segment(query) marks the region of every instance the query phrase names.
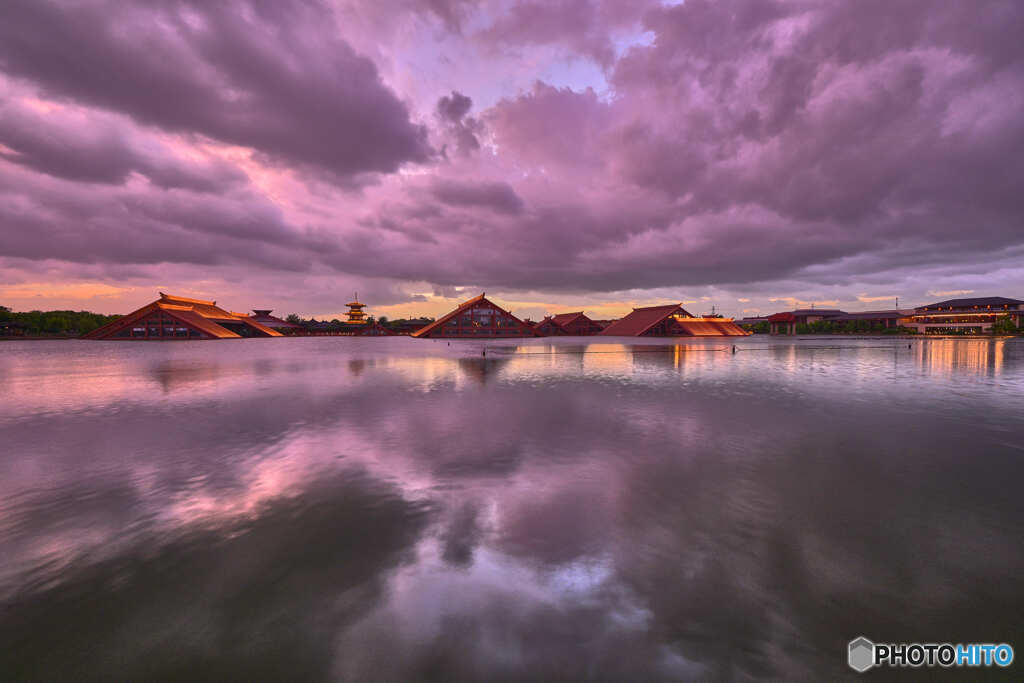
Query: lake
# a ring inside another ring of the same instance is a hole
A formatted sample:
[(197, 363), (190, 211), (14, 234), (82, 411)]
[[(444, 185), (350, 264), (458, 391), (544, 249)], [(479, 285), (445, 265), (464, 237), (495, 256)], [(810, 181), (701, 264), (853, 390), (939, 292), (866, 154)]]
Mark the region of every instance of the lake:
[[(1024, 653), (1024, 339), (716, 339), (689, 341), (574, 338), (494, 341), (478, 342), (334, 337), (162, 343), (64, 341), (0, 342), (0, 680), (241, 680), (462, 681), (861, 680), (846, 664), (846, 643), (861, 634), (877, 642), (1008, 642)], [(1020, 660), (1010, 670), (945, 671), (957, 680), (1020, 672)]]

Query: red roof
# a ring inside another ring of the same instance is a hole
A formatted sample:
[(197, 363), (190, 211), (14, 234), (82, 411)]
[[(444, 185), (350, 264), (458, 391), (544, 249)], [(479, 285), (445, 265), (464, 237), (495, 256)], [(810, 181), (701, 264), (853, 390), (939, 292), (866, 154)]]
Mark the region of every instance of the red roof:
[(417, 337), (421, 337), (426, 336), (442, 326), (446, 322), (460, 314), (474, 305), (483, 302), (489, 305), (518, 323), (522, 326), (523, 330), (531, 333), (523, 336), (536, 336), (533, 328), (489, 300), (485, 298), (485, 293), (472, 298), (461, 304), (454, 310), (442, 317), (412, 333), (410, 336)]
[(563, 327), (577, 320), (579, 317), (585, 314), (581, 311), (577, 312), (557, 314), (551, 318), (556, 324)]
[(630, 314), (614, 322), (599, 334), (606, 336), (639, 336), (662, 321), (675, 313), (690, 314), (684, 310), (680, 303), (667, 305), (639, 308), (634, 308)]
[(767, 317), (768, 322), (794, 322), (796, 318), (792, 312), (780, 312)]
[(276, 337), (283, 336), (278, 332), (265, 326), (243, 314), (236, 314), (217, 307), (213, 301), (200, 300), (168, 295), (161, 292), (160, 299), (84, 335), (88, 339), (102, 339), (158, 310), (189, 325), (213, 338), (240, 338), (240, 335), (217, 323), (240, 323), (254, 329), (267, 336)]

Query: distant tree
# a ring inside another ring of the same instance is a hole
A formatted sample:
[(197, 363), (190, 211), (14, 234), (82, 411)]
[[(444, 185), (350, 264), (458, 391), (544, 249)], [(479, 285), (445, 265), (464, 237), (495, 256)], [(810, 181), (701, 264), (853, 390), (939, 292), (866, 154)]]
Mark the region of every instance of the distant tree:
[(1018, 333), (1018, 329), (1011, 318), (1008, 316), (1004, 316), (995, 321), (992, 326), (992, 334), (1009, 335)]
[(387, 325), (389, 321), (388, 317), (383, 315), (378, 318), (378, 322), (382, 325)]
[(298, 315), (294, 313), (287, 314), (286, 321), (294, 324), (302, 324), (302, 319)]

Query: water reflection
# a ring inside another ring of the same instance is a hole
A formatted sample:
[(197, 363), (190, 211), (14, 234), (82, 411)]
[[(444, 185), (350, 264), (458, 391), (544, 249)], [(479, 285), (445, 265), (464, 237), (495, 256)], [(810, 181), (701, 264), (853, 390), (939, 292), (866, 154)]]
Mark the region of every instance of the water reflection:
[(331, 338), (262, 343), (157, 345), (75, 344), (10, 344), (0, 369), (11, 390), (0, 417), (0, 545), (0, 637), (3, 680), (212, 678), (319, 680), (833, 680), (851, 677), (841, 653), (850, 637), (1024, 642), (1024, 500), (1017, 492), (1024, 427), (1024, 344), (1010, 340), (928, 340), (898, 343), (742, 340), (737, 354), (720, 342), (633, 345), (537, 342), (503, 346), (439, 345), (408, 339)]

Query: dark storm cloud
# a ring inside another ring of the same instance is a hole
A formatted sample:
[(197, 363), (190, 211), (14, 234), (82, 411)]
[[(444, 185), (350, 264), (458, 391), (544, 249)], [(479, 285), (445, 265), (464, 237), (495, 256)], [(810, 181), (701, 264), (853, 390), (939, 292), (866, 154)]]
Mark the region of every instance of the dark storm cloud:
[(244, 1), (224, 3), (189, 2), (124, 4), (111, 2), (65, 3), (13, 0), (5, 3), (0, 28), (0, 64), (6, 73), (37, 84), (48, 96), (121, 112), (140, 122), (176, 132), (199, 134), (227, 143), (250, 147), (288, 165), (319, 167), (344, 178), (367, 172), (392, 172), (405, 162), (424, 162), (430, 155), (424, 128), (412, 123), (406, 106), (382, 83), (374, 64), (329, 31), (333, 16), (317, 3)]
[(451, 96), (443, 96), (438, 100), (437, 111), (442, 118), (448, 121), (456, 122), (460, 120), (468, 113), (472, 106), (472, 99), (456, 91), (452, 91)]
[(1007, 253), (1020, 246), (1024, 201), (1018, 189), (1024, 179), (1024, 119), (1015, 113), (1024, 105), (1024, 44), (1016, 39), (1024, 14), (1020, 4), (995, 2), (974, 5), (890, 4), (707, 2), (695, 0), (650, 10), (643, 19), (655, 40), (627, 50), (610, 71), (614, 98), (537, 83), (533, 90), (501, 101), (482, 115), (500, 158), (523, 174), (509, 183), (531, 209), (507, 226), (480, 212), (473, 233), (438, 222), (439, 248), (444, 249), (446, 233), (458, 234), (461, 251), (472, 255), (457, 274), (435, 259), (421, 276), (448, 284), (470, 281), (513, 288), (609, 290), (703, 284), (735, 284), (801, 277), (826, 284), (934, 265), (952, 268), (985, 262), (988, 254)]
[(490, 209), (501, 214), (517, 214), (523, 212), (523, 201), (515, 192), (509, 184), (501, 182), (465, 183), (451, 181), (435, 182), (431, 189), (433, 196), (443, 203), (454, 206), (479, 207)]
[(472, 99), (456, 91), (452, 91), (451, 95), (441, 97), (438, 101), (436, 107), (436, 113), (446, 134), (454, 143), (457, 151), (463, 155), (467, 155), (479, 149), (480, 145), (478, 136), (482, 131), (482, 125), (476, 118), (467, 116), (472, 107)]
[(22, 107), (9, 105), (0, 107), (0, 143), (10, 151), (0, 150), (0, 158), (54, 176), (75, 181), (106, 184), (123, 184), (134, 171), (145, 175), (154, 186), (168, 189), (181, 188), (203, 192), (222, 192), (246, 180), (245, 174), (229, 164), (218, 161), (184, 161), (162, 144), (139, 134), (130, 126), (103, 116), (63, 116), (53, 113), (41, 116)]
[(232, 262), (251, 263), (282, 270), (308, 270), (318, 247), (316, 237), (298, 231), (286, 222), (279, 208), (260, 195), (245, 191), (218, 197), (181, 190), (166, 194), (125, 187), (96, 188), (0, 168), (0, 254), (36, 260), (59, 259), (77, 263), (152, 264), (164, 262), (209, 265)]

